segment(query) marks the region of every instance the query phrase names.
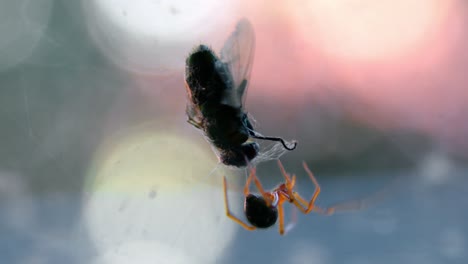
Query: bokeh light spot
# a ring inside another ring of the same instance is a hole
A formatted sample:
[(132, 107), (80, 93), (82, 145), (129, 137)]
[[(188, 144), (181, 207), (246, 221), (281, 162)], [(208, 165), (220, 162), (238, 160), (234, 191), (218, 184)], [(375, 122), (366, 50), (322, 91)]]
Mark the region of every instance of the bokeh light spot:
[(232, 17), (227, 14), (235, 7), (234, 1), (217, 1), (213, 0), (195, 1), (180, 0), (174, 1), (156, 1), (144, 0), (128, 1), (120, 0), (116, 1), (101, 0), (97, 1), (84, 1), (84, 9), (88, 19), (89, 30), (96, 43), (108, 59), (120, 67), (133, 72), (144, 73), (158, 73), (183, 68), (184, 58), (193, 46), (205, 40), (215, 32), (228, 25)]
[[(115, 138), (103, 146), (96, 158), (94, 167), (90, 172), (87, 190), (88, 194), (85, 203), (85, 221), (90, 234), (100, 255), (99, 262), (108, 259), (122, 259), (124, 253), (111, 253), (124, 246), (139, 243), (138, 252), (131, 250), (132, 254), (142, 254), (151, 256), (152, 263), (161, 263), (160, 255), (154, 255), (153, 250), (163, 250), (168, 245), (176, 251), (191, 259), (191, 263), (211, 263), (221, 255), (234, 236), (234, 231), (237, 227), (224, 216), (222, 188), (196, 183), (198, 179), (203, 180), (216, 164), (212, 154), (183, 136), (169, 133), (160, 133), (148, 131), (135, 131), (126, 136)], [(153, 248), (154, 244), (161, 244), (161, 247)], [(142, 250), (149, 250), (143, 254)]]
[(399, 57), (412, 51), (416, 51), (430, 39), (434, 33), (441, 29), (441, 25), (447, 17), (452, 1), (442, 0), (384, 0), (380, 1), (364, 0), (331, 1), (325, 0), (315, 0), (302, 4), (294, 2), (295, 12), (300, 26), (309, 40), (319, 45), (328, 54), (336, 57), (355, 60), (370, 60)]

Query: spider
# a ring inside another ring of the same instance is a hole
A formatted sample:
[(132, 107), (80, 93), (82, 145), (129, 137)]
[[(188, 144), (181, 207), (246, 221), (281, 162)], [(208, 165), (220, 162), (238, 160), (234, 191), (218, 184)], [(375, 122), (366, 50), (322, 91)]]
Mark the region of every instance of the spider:
[[(314, 184), (316, 188), (309, 202), (294, 190), (296, 178), (295, 175), (290, 176), (285, 170), (281, 162), (278, 159), (278, 164), (284, 178), (285, 182), (281, 184), (270, 192), (264, 190), (260, 181), (257, 177), (255, 168), (252, 168), (249, 176), (244, 187), (243, 193), (245, 197), (244, 206), (244, 212), (247, 219), (250, 224), (246, 223), (235, 216), (230, 212), (227, 194), (227, 189), (226, 176), (223, 180), (224, 195), (226, 214), (229, 218), (240, 225), (247, 230), (252, 231), (258, 228), (268, 228), (275, 224), (279, 217), (279, 231), (280, 235), (284, 235), (288, 228), (285, 229), (283, 205), (286, 202), (292, 203), (304, 214), (308, 214), (313, 211), (325, 215), (332, 215), (335, 211), (335, 207), (331, 207), (327, 209), (320, 208), (314, 204), (321, 190), (317, 181), (305, 162), (303, 162), (303, 167)], [(257, 195), (250, 192), (249, 187), (252, 179), (261, 195)]]

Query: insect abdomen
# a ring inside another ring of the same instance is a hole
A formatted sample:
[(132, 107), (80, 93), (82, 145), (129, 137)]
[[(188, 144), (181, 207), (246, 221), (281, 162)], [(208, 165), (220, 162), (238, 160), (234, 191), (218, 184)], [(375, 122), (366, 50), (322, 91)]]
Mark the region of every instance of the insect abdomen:
[(240, 109), (235, 108), (228, 105), (219, 104), (215, 107), (209, 108), (214, 111), (205, 111), (206, 116), (209, 116), (206, 119), (206, 132), (208, 137), (212, 139), (217, 147), (224, 148), (229, 148), (240, 145), (248, 140), (249, 136), (248, 132), (242, 121)]
[(192, 102), (202, 108), (208, 102), (212, 102), (217, 103), (221, 102), (224, 92), (227, 88), (226, 80), (227, 70), (222, 67), (216, 67), (220, 60), (210, 48), (204, 45), (197, 46), (186, 60), (185, 80), (191, 92)]

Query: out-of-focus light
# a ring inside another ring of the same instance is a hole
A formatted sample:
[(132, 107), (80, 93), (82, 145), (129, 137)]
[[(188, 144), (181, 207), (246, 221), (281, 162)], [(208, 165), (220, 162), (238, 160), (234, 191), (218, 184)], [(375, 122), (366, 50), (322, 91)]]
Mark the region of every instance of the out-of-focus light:
[(382, 210), (383, 211), (380, 211), (368, 222), (368, 226), (373, 228), (374, 232), (381, 235), (389, 235), (394, 233), (398, 229), (399, 225), (399, 219), (396, 217), (394, 212), (390, 211), (386, 211)]
[(4, 171), (0, 171), (0, 196), (3, 202), (0, 206), (1, 211), (3, 212), (2, 221), (3, 228), (14, 230), (20, 233), (25, 232), (32, 232), (31, 230), (33, 225), (34, 217), (34, 200), (32, 196), (25, 185), (23, 180), (24, 178), (15, 173)]
[(35, 1), (29, 0), (18, 0), (16, 1), (2, 1), (0, 4), (0, 71), (3, 71), (20, 63), (30, 56), (36, 46), (43, 36), (51, 14), (52, 4), (52, 0), (39, 0)]
[(424, 45), (441, 29), (441, 25), (445, 20), (453, 3), (449, 0), (383, 0), (379, 1), (365, 0), (350, 0), (342, 1), (315, 0), (299, 3), (295, 1), (290, 3), (298, 25), (301, 29), (306, 39), (313, 43), (325, 52), (332, 56), (343, 59), (360, 60), (379, 60), (399, 57), (408, 53), (417, 51)]
[(156, 241), (151, 241), (143, 240), (128, 243), (124, 243), (116, 249), (109, 250), (92, 261), (92, 264), (121, 264), (136, 263), (143, 264), (166, 263), (188, 264), (197, 263), (190, 258), (181, 251), (166, 244)]
[(424, 183), (431, 185), (438, 185), (447, 183), (453, 177), (453, 173), (455, 169), (455, 165), (449, 160), (447, 156), (437, 152), (433, 152), (435, 153), (430, 153), (423, 157), (421, 159), (419, 166), (419, 173), (421, 176)]
[(108, 58), (119, 66), (128, 70), (139, 72), (152, 73), (182, 68), (186, 56), (192, 47), (223, 28), (227, 28), (233, 16), (229, 15), (235, 7), (235, 1), (218, 1), (214, 0), (192, 1), (185, 0), (169, 1), (161, 1), (139, 0), (129, 2), (124, 0), (113, 1), (107, 0), (99, 0), (97, 1), (85, 1), (84, 8), (88, 18), (89, 28), (97, 44)]
[(329, 263), (330, 255), (329, 250), (322, 245), (316, 243), (312, 243), (309, 241), (299, 241), (301, 242), (296, 242), (294, 246), (291, 251), (291, 254), (288, 256), (287, 263), (305, 263), (324, 264)]
[(440, 244), (439, 248), (443, 256), (447, 257), (449, 259), (459, 259), (466, 258), (466, 249), (465, 251), (467, 245), (466, 240), (464, 233), (459, 227), (448, 227), (441, 233)]
[(463, 117), (466, 112), (467, 85), (465, 69), (468, 61), (465, 53), (468, 36), (464, 29), (467, 19), (466, 6), (463, 1), (449, 0), (384, 0), (380, 1), (364, 0), (316, 0), (304, 1), (281, 1), (282, 8), (277, 7), (264, 13), (261, 4), (248, 6), (254, 15), (253, 25), (257, 33), (257, 46), (249, 97), (278, 97), (280, 102), (296, 105), (319, 102), (323, 105), (357, 121), (385, 129), (404, 129), (425, 135), (458, 152), (466, 153), (466, 139), (467, 127)]
[(94, 167), (91, 171), (87, 190), (88, 194), (85, 203), (85, 222), (90, 235), (99, 253), (95, 263), (125, 263), (129, 258), (141, 259), (141, 255), (148, 258), (144, 261), (136, 261), (140, 263), (167, 263), (167, 254), (177, 254), (171, 258), (185, 264), (187, 259), (192, 263), (214, 263), (231, 241), (238, 226), (231, 222), (224, 214), (222, 188), (203, 184), (194, 184), (198, 180), (203, 181), (217, 163), (208, 149), (204, 149), (182, 135), (147, 131), (135, 131), (130, 134), (114, 139), (99, 152)]

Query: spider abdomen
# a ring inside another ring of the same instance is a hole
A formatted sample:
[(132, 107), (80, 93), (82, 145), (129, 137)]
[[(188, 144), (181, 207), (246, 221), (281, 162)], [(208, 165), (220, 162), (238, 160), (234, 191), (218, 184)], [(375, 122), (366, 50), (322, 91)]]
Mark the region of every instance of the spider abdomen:
[(277, 220), (278, 216), (278, 211), (276, 207), (272, 206), (268, 206), (265, 200), (262, 196), (258, 196), (253, 194), (249, 194), (245, 199), (244, 206), (244, 210), (246, 217), (250, 224), (258, 228), (267, 228), (275, 224)]

